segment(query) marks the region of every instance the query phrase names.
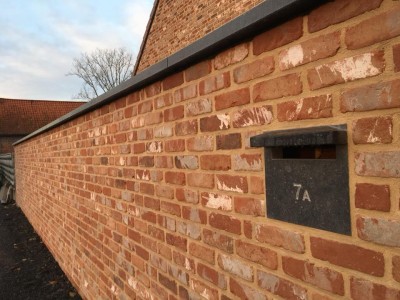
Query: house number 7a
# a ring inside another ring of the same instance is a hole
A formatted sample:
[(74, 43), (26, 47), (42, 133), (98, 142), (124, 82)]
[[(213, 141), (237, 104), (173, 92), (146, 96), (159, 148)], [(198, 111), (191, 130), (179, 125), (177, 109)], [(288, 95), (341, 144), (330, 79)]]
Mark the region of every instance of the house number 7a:
[[(300, 198), (300, 196), (302, 189), (302, 185), (301, 184), (293, 183), (293, 188), (294, 186), (297, 190), (296, 191), (296, 200), (297, 202)], [(303, 195), (301, 200), (311, 202), (311, 199), (309, 194), (307, 190), (305, 189), (302, 190), (304, 190)]]

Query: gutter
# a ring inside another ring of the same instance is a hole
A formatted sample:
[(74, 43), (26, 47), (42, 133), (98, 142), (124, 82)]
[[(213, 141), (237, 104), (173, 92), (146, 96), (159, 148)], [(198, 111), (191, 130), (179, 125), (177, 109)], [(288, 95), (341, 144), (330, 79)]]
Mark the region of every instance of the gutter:
[(285, 22), (310, 10), (322, 4), (327, 1), (299, 0), (267, 0), (257, 6), (222, 26), (200, 39), (170, 56), (137, 74), (113, 89), (86, 103), (72, 111), (37, 130), (13, 144), (15, 146), (38, 135), (50, 130), (89, 112), (151, 84), (174, 73), (184, 69), (214, 54), (250, 38), (262, 32)]

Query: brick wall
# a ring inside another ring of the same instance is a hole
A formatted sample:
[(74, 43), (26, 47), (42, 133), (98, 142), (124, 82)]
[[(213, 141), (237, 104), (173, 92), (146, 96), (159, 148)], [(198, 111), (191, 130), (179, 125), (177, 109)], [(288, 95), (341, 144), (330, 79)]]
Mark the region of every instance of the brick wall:
[(23, 137), (24, 136), (17, 136), (13, 137), (5, 136), (0, 136), (0, 154), (5, 153), (11, 153), (14, 151), (13, 147), (13, 143), (14, 143)]
[[(171, 76), (18, 145), (16, 149), (17, 201), (82, 296), (88, 299), (134, 298), (145, 299), (333, 299), (400, 299), (400, 78), (400, 6), (396, 0), (348, 1), (329, 2), (304, 17), (294, 19)], [(249, 148), (249, 137), (265, 131), (344, 123), (348, 125), (349, 180), (352, 235), (348, 236), (282, 222), (266, 218), (263, 148)]]
[(181, 49), (242, 14), (265, 0), (225, 0), (221, 1), (205, 0), (200, 1), (192, 0), (159, 0), (158, 7), (144, 46), (143, 52), (138, 65), (138, 72), (158, 62)]

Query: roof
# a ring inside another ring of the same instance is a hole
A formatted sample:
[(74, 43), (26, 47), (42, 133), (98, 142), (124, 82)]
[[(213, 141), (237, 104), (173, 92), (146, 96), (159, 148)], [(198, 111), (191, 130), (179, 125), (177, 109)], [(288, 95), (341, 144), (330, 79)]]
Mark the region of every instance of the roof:
[(77, 108), (86, 102), (68, 101), (58, 101), (36, 100), (29, 100), (7, 99), (0, 98), (0, 135), (6, 136), (19, 135), (27, 135), (51, 122), (56, 119)]

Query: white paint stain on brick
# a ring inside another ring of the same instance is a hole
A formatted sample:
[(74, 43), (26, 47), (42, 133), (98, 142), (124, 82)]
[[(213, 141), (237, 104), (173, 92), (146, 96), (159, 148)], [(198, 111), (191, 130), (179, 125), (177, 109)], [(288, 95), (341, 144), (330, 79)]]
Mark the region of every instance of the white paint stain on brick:
[(189, 271), (191, 271), (192, 270), (190, 262), (188, 258), (185, 258), (185, 269)]
[(244, 193), (244, 191), (239, 187), (237, 185), (234, 187), (227, 186), (224, 182), (221, 182), (221, 181), (217, 179), (217, 188), (220, 190), (235, 192), (240, 193)]
[(217, 115), (217, 119), (218, 118), (220, 122), (220, 126), (218, 127), (222, 130), (223, 129), (228, 129), (229, 127), (230, 120), (230, 116), (225, 114), (221, 115)]
[(206, 207), (210, 208), (223, 210), (228, 211), (232, 210), (232, 197), (231, 197), (227, 195), (220, 195), (212, 193), (208, 193), (207, 196), (202, 196), (204, 197), (202, 198), (207, 200)]
[(227, 271), (244, 279), (250, 281), (253, 279), (253, 269), (248, 265), (227, 255), (220, 255), (219, 258), (219, 262), (221, 267), (226, 271)]
[(148, 144), (148, 152), (153, 153), (161, 153), (162, 151), (162, 143), (159, 141), (155, 141)]
[(301, 45), (297, 45), (292, 47), (291, 47), (287, 50), (282, 52), (280, 56), (280, 65), (283, 70), (287, 69), (291, 67), (294, 67), (303, 63), (304, 57), (304, 53), (303, 49)]

